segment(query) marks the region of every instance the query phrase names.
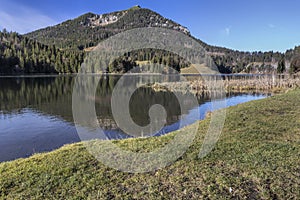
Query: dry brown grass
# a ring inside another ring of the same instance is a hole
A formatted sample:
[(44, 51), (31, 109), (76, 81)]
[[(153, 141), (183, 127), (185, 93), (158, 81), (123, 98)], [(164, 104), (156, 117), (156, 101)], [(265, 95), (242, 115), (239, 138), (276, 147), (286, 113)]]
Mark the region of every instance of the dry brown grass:
[(259, 76), (255, 77), (246, 78), (238, 79), (228, 79), (228, 78), (223, 81), (226, 91), (245, 92), (251, 91), (264, 92), (276, 93), (283, 92), (290, 89), (294, 88), (298, 88), (300, 85), (300, 78), (298, 77), (292, 77), (288, 76), (284, 77), (272, 76)]

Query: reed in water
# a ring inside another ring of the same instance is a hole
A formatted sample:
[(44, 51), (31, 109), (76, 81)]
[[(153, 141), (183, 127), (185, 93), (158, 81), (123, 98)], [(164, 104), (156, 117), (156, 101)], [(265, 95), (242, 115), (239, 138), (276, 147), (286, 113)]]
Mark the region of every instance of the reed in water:
[(200, 77), (185, 81), (176, 82), (156, 83), (150, 86), (156, 91), (160, 91), (165, 90), (176, 91), (185, 93), (190, 92), (198, 96), (204, 96), (208, 95), (213, 91), (224, 91), (227, 93), (235, 92), (244, 93), (254, 92), (265, 93), (278, 93), (287, 91), (287, 90), (300, 87), (300, 76), (290, 75), (246, 75), (244, 76), (232, 76), (212, 77)]

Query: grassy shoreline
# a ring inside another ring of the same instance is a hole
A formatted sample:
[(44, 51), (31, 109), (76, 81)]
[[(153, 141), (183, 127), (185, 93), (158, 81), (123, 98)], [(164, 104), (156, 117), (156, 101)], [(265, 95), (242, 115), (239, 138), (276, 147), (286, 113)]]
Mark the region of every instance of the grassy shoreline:
[[(266, 99), (250, 102), (233, 107), (227, 108), (227, 116), (222, 135), (215, 148), (205, 159), (198, 159), (198, 155), (201, 145), (210, 122), (210, 118), (200, 121), (197, 135), (191, 147), (182, 157), (168, 167), (152, 172), (140, 174), (133, 174), (120, 172), (105, 166), (97, 161), (93, 156), (88, 153), (82, 143), (67, 145), (53, 152), (37, 154), (29, 158), (8, 162), (0, 163), (0, 198), (5, 199), (136, 199), (216, 199), (223, 198), (228, 199), (232, 198), (253, 199), (274, 199), (299, 198), (300, 173), (300, 123), (299, 119), (300, 109), (299, 99), (300, 95), (300, 90), (294, 90), (286, 93), (274, 96)], [(114, 141), (114, 143), (125, 149), (139, 152), (144, 151), (148, 152), (165, 145), (177, 133), (175, 132), (161, 137), (145, 139), (133, 139), (121, 141)]]

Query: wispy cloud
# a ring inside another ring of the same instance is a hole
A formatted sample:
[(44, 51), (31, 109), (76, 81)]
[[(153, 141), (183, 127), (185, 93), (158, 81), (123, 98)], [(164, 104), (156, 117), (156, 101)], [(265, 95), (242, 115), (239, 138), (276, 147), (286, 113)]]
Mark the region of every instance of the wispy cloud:
[(5, 3), (5, 5), (1, 5), (0, 12), (0, 27), (1, 29), (5, 28), (9, 30), (14, 31), (21, 33), (26, 33), (37, 29), (56, 24), (56, 21), (52, 19), (44, 14), (36, 10), (26, 6), (18, 4), (19, 5), (14, 5), (14, 3), (10, 2), (12, 3)]
[(228, 36), (231, 34), (231, 27), (227, 27), (225, 28), (221, 31), (223, 35)]
[(272, 29), (277, 27), (273, 24), (268, 24), (268, 27)]
[(228, 27), (224, 29), (226, 30), (225, 31), (226, 35), (230, 35), (231, 29), (232, 28)]

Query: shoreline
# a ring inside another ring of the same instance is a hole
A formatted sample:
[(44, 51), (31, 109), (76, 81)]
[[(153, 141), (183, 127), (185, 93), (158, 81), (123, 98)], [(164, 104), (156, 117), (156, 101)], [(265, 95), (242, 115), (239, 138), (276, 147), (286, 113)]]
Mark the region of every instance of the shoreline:
[[(274, 74), (270, 73), (266, 73), (262, 74), (256, 73), (255, 74), (251, 73), (237, 73), (227, 74), (217, 73), (213, 74), (209, 73), (196, 74), (192, 73), (176, 73), (172, 74), (152, 73), (88, 73), (84, 74), (78, 73), (57, 73), (50, 74), (38, 73), (35, 73), (31, 74), (0, 74), (0, 77), (25, 77), (38, 76), (42, 77), (53, 76), (72, 76), (81, 74), (82, 75), (104, 76), (114, 76), (133, 75), (165, 75), (163, 76), (170, 75), (175, 75), (190, 76), (194, 76), (198, 77), (203, 76), (226, 76), (224, 77), (231, 76), (273, 76)], [(286, 76), (289, 74), (276, 74), (274, 75), (277, 76)]]
[[(145, 139), (153, 137), (161, 137), (168, 136), (168, 135), (180, 130), (186, 126), (185, 126), (180, 129), (178, 129), (174, 131), (168, 132), (164, 134), (160, 135), (156, 135), (149, 137), (139, 137), (127, 138), (113, 139), (109, 139), (109, 141), (113, 142), (129, 140), (141, 139)], [(84, 142), (86, 141), (77, 141), (79, 142), (67, 143), (63, 145), (58, 148), (53, 149), (48, 151), (38, 152), (36, 154), (40, 154), (49, 153), (57, 150), (65, 146)], [(208, 111), (205, 115), (203, 119), (200, 119), (193, 123), (188, 125), (187, 126), (191, 126), (192, 124), (200, 122), (206, 120), (207, 117), (211, 116), (211, 113), (215, 111)], [(35, 155), (35, 154), (30, 155), (25, 157), (21, 157), (14, 159), (6, 161), (0, 161), (0, 164), (6, 162), (10, 162), (15, 161), (19, 159), (27, 159)], [(256, 100), (252, 100), (245, 102), (239, 103), (235, 106), (242, 104), (253, 101), (258, 101)], [(248, 92), (244, 92), (246, 93), (235, 93), (238, 94), (251, 94)], [(222, 109), (226, 109), (232, 106), (227, 106), (229, 107), (221, 108)], [(101, 141), (106, 141), (104, 140), (98, 140)], [(268, 95), (272, 96), (270, 94), (266, 94)], [(261, 93), (256, 93), (259, 94), (263, 94)], [(265, 98), (270, 97), (268, 96)], [(256, 92), (252, 93), (255, 94), (255, 93)]]

